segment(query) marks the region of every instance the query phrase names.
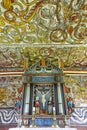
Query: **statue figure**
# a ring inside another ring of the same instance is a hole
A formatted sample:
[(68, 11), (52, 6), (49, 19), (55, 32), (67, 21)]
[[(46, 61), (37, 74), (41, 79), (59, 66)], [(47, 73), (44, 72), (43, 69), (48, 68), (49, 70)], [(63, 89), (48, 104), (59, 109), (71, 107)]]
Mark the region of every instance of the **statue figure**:
[(40, 106), (39, 97), (36, 97), (35, 104), (35, 113), (38, 114), (40, 113)]
[[(46, 102), (47, 103), (49, 98), (52, 94), (51, 89), (45, 93), (43, 90), (42, 92), (37, 89), (36, 88), (36, 93), (39, 98), (40, 102), (41, 105), (42, 103), (42, 108), (40, 108), (44, 110), (48, 108), (45, 106), (47, 106)], [(40, 105), (40, 107), (41, 107), (41, 106)]]
[(67, 100), (68, 113), (71, 114), (74, 110), (75, 105), (74, 105), (72, 97), (68, 97)]
[(22, 103), (22, 97), (20, 96), (18, 96), (15, 104), (15, 109), (17, 110), (19, 114), (21, 113)]
[(53, 105), (52, 96), (51, 96), (48, 101), (48, 114), (53, 114)]

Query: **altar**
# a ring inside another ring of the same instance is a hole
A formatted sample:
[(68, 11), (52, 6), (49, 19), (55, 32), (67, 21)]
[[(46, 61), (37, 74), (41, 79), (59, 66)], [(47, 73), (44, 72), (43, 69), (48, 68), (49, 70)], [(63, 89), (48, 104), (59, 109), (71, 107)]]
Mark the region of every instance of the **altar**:
[[(20, 114), (21, 116), (22, 123), (25, 124), (26, 121), (28, 126), (30, 126), (30, 125), (38, 127), (49, 127), (51, 128), (53, 126), (59, 125), (60, 120), (58, 116), (62, 116), (65, 117), (61, 120), (65, 121), (66, 109), (66, 104), (64, 92), (64, 86), (63, 71), (62, 69), (57, 67), (50, 63), (50, 61), (47, 61), (42, 58), (42, 60), (34, 64), (29, 68), (26, 69), (24, 73), (23, 82), (24, 89), (23, 90), (23, 97), (22, 110)], [(31, 118), (30, 116), (31, 114)], [(35, 129), (37, 129), (36, 127)], [(21, 124), (20, 125), (21, 127)]]

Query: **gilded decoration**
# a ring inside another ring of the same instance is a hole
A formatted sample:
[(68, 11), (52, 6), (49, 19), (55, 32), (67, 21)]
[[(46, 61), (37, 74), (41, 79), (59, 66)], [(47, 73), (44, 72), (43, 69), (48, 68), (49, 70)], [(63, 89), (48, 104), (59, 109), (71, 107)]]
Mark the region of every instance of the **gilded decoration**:
[(84, 44), (82, 43), (86, 44), (87, 38), (87, 1), (85, 0), (38, 0), (1, 0), (0, 5), (0, 43), (3, 44), (18, 44), (16, 43), (23, 44), (31, 45), (34, 44)]

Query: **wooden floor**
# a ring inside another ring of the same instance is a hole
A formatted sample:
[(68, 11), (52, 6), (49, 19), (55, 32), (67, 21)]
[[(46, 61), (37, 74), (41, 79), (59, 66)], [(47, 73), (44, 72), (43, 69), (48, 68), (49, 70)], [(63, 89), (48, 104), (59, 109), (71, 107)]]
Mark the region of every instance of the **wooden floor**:
[[(77, 128), (77, 130), (87, 130), (87, 126), (76, 126), (78, 127), (74, 127), (72, 128)], [(0, 126), (0, 130), (9, 130), (7, 129), (11, 128), (15, 126)]]

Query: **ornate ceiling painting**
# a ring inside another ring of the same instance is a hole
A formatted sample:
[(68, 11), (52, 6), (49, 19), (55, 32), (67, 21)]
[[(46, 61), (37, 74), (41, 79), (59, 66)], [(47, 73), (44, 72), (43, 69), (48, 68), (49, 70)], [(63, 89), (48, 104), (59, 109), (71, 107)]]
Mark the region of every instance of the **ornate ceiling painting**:
[(87, 1), (85, 0), (38, 0), (2, 0), (0, 4), (0, 43), (3, 44), (25, 44), (29, 45), (34, 44), (80, 44), (86, 44), (87, 36)]
[(43, 56), (47, 59), (49, 60), (54, 64), (59, 67), (61, 67), (65, 70), (69, 70), (67, 69), (74, 70), (72, 69), (77, 70), (83, 70), (81, 69), (87, 70), (87, 47), (82, 47), (82, 46), (80, 47), (65, 47), (61, 48), (57, 47), (1, 47), (0, 50), (0, 71), (7, 71), (7, 69), (22, 70), (24, 69), (24, 59), (27, 59), (28, 65), (28, 67), (32, 65), (36, 61), (40, 60)]

